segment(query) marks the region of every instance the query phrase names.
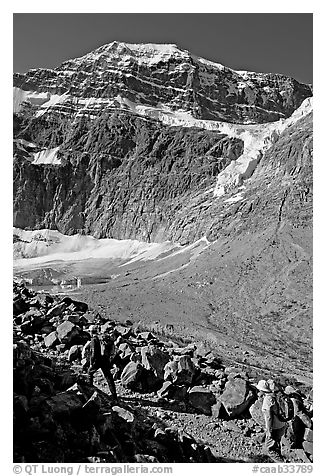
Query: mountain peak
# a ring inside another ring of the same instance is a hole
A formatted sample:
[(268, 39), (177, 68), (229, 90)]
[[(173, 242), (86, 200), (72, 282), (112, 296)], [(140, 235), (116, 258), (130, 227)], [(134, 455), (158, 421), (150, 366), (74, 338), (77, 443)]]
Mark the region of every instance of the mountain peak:
[(124, 58), (133, 59), (139, 63), (143, 63), (152, 64), (167, 60), (172, 57), (183, 58), (189, 58), (190, 54), (188, 51), (180, 49), (176, 44), (135, 43), (129, 43), (114, 41), (113, 42), (103, 45), (96, 49), (86, 54), (71, 61), (94, 61), (100, 58), (107, 57), (111, 59), (118, 59), (123, 60)]

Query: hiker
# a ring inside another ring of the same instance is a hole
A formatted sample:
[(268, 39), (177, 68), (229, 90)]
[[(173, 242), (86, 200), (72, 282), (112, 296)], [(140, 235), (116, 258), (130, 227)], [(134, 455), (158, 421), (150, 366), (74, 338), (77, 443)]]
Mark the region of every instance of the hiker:
[(89, 358), (88, 374), (89, 376), (90, 384), (93, 385), (93, 380), (95, 372), (99, 369), (101, 369), (110, 389), (114, 401), (117, 401), (117, 396), (116, 389), (111, 369), (114, 364), (116, 355), (116, 350), (112, 336), (103, 334), (99, 336), (97, 327), (94, 325), (89, 328), (91, 336), (87, 350)]
[(262, 410), (265, 422), (266, 433), (265, 434), (265, 448), (270, 452), (276, 452), (279, 456), (281, 453), (281, 440), (286, 428), (286, 424), (281, 416), (275, 393), (277, 388), (273, 381), (260, 380), (256, 387), (263, 395)]
[(304, 439), (305, 429), (312, 427), (312, 422), (310, 418), (307, 414), (304, 407), (302, 398), (300, 394), (291, 386), (287, 386), (284, 391), (285, 395), (287, 396), (290, 401), (293, 408), (293, 414), (291, 419), (287, 427), (284, 439), (284, 443), (290, 448), (301, 448), (303, 439)]
[(293, 416), (298, 418), (301, 420), (305, 427), (310, 428), (312, 427), (312, 422), (305, 409), (304, 405), (303, 400), (299, 392), (295, 390), (292, 386), (287, 386), (284, 391), (285, 394), (288, 395), (291, 400), (293, 407), (294, 411), (294, 415)]

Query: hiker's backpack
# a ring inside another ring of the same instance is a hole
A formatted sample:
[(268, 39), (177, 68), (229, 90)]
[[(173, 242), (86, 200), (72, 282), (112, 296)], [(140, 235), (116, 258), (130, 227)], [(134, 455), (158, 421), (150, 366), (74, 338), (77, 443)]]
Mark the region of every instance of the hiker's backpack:
[(278, 405), (279, 413), (279, 419), (284, 422), (292, 420), (294, 416), (294, 406), (292, 401), (290, 397), (287, 395), (281, 392), (277, 392), (275, 396)]

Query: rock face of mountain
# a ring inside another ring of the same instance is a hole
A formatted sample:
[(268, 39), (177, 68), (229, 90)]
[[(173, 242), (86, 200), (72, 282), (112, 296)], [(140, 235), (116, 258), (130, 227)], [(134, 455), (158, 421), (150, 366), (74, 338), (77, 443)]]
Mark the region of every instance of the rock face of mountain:
[(80, 112), (97, 115), (103, 108), (115, 109), (119, 107), (130, 109), (133, 104), (189, 112), (196, 118), (241, 123), (258, 123), (272, 121), (287, 117), (297, 109), (304, 99), (312, 95), (311, 88), (283, 75), (277, 74), (267, 74), (233, 70), (222, 65), (205, 60), (180, 49), (175, 45), (158, 45), (148, 44), (138, 45), (113, 42), (83, 56), (66, 62), (54, 70), (42, 69), (33, 69), (24, 74), (14, 74), (14, 83), (16, 96), (15, 109), (19, 110), (22, 101), (27, 97), (36, 107), (40, 107), (38, 115), (49, 109), (65, 114)]
[[(253, 173), (264, 154), (298, 119), (290, 115), (309, 100), (311, 88), (281, 75), (239, 72), (194, 56), (172, 45), (131, 45), (114, 42), (77, 59), (67, 61), (54, 70), (38, 69), (14, 76), (14, 111), (14, 225), (19, 228), (52, 228), (66, 234), (85, 233), (98, 237), (133, 238), (148, 241), (178, 240), (187, 244), (205, 235), (214, 237), (222, 226), (224, 209), (228, 215), (235, 209), (240, 210), (244, 203), (242, 198), (220, 199), (220, 195), (237, 190)], [(301, 177), (295, 172), (291, 182)], [(310, 112), (303, 107), (305, 117)]]
[[(65, 125), (65, 141), (60, 147), (61, 165), (36, 165), (21, 157), (16, 160), (14, 165), (15, 187), (15, 226), (22, 228), (56, 228), (66, 234), (84, 232), (98, 237), (135, 238), (147, 241), (160, 241), (166, 238), (170, 226), (179, 210), (183, 208), (193, 194), (212, 185), (219, 171), (240, 155), (243, 149), (243, 141), (225, 135), (204, 130), (165, 126), (120, 112), (116, 114), (104, 113), (92, 122), (81, 121), (69, 127), (69, 123)], [(53, 147), (61, 145), (57, 138), (58, 129), (43, 118), (41, 135), (47, 135), (45, 141)], [(39, 119), (33, 119), (21, 127), (30, 142), (37, 142)]]

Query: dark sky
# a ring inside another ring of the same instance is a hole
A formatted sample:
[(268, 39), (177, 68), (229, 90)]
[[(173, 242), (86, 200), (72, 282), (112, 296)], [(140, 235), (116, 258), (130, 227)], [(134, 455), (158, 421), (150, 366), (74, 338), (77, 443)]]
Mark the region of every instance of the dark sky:
[(312, 83), (312, 66), (313, 56), (312, 52), (313, 22), (312, 14), (284, 13), (251, 14), (247, 13), (237, 14), (207, 13), (153, 14), (149, 13), (129, 14), (97, 13), (93, 14), (73, 13), (22, 14), (17, 12), (14, 16), (14, 71), (23, 72), (31, 68), (43, 67), (54, 68), (67, 59), (83, 55), (101, 45), (115, 40), (133, 43), (175, 43), (180, 47), (188, 50), (197, 55), (223, 64), (232, 68), (264, 72), (274, 72), (283, 73), (305, 83)]

